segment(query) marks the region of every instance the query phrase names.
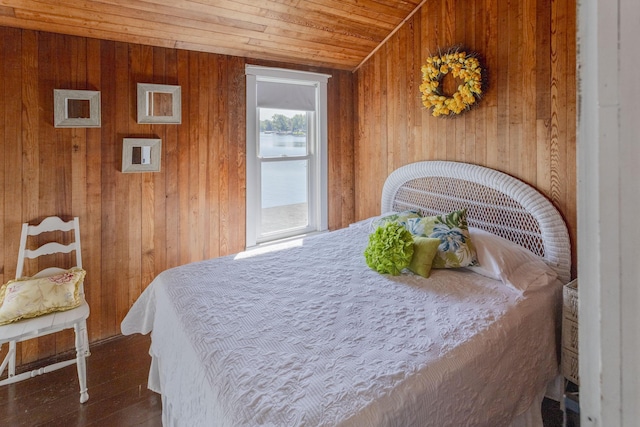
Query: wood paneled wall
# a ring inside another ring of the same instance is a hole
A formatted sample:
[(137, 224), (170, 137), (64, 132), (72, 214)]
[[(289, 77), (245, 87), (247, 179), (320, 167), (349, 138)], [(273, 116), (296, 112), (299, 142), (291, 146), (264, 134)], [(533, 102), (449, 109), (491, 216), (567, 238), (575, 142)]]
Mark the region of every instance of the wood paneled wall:
[[(542, 191), (559, 209), (568, 223), (573, 243), (574, 273), (576, 258), (576, 57), (575, 45), (576, 23), (575, 0), (538, 0), (518, 1), (478, 0), (444, 0), (427, 3), (366, 63), (357, 72), (356, 196), (356, 218), (361, 219), (379, 213), (381, 189), (386, 176), (400, 165), (423, 160), (446, 160), (467, 162), (491, 167), (517, 177)], [(482, 55), (488, 76), (485, 95), (476, 108), (456, 118), (435, 118), (422, 106), (418, 87), (421, 82), (420, 68), (428, 56), (453, 45), (462, 45)]]
[[(14, 277), (21, 223), (53, 215), (80, 217), (86, 292), (91, 309), (88, 328), (92, 342), (119, 334), (120, 322), (135, 299), (159, 272), (177, 265), (238, 252), (245, 246), (245, 58), (233, 57), (0, 27), (0, 168), (0, 278), (3, 283)], [(329, 225), (333, 229), (345, 226), (354, 220), (353, 76), (350, 72), (305, 68), (332, 74), (328, 87), (329, 103), (341, 106), (329, 112)], [(102, 128), (57, 129), (53, 127), (53, 88), (99, 90), (102, 98)], [(182, 89), (182, 125), (144, 125), (136, 123), (136, 86), (138, 82), (180, 85)], [(160, 173), (121, 174), (122, 137), (156, 137), (162, 139), (162, 169)], [(34, 340), (20, 347), (20, 364), (72, 349), (72, 333), (57, 337)]]

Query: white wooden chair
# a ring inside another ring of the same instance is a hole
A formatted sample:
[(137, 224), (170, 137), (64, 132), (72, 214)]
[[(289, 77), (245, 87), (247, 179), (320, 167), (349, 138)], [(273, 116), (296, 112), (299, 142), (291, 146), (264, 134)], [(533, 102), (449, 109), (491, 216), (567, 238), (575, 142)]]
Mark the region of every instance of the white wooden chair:
[[(86, 363), (85, 358), (90, 354), (86, 323), (90, 310), (84, 296), (83, 283), (78, 287), (82, 302), (80, 306), (70, 310), (54, 312), (30, 319), (26, 319), (0, 326), (0, 347), (5, 343), (9, 342), (9, 350), (0, 367), (0, 376), (8, 366), (8, 377), (0, 382), (0, 386), (13, 383), (62, 368), (76, 363), (80, 389), (80, 403), (88, 401), (88, 395), (86, 383)], [(16, 273), (16, 278), (22, 277), (26, 258), (33, 259), (41, 256), (61, 253), (66, 254), (75, 251), (75, 262), (77, 267), (82, 268), (79, 222), (78, 217), (66, 222), (57, 217), (47, 217), (38, 225), (23, 224)], [(15, 375), (16, 353), (16, 343), (54, 333), (74, 328), (75, 336), (76, 357), (27, 372)], [(56, 242), (48, 242), (33, 250), (27, 249), (27, 236), (36, 236), (43, 233), (56, 232), (56, 236), (66, 235), (73, 231), (74, 242), (67, 244)], [(38, 272), (34, 277), (44, 277), (59, 273), (66, 269), (55, 267), (50, 267)]]

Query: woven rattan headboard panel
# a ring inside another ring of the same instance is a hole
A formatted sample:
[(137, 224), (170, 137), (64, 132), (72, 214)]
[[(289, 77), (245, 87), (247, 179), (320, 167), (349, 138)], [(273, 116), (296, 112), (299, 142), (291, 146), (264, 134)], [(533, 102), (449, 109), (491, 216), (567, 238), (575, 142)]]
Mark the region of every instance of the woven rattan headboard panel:
[(395, 170), (387, 179), (383, 188), (381, 213), (411, 209), (418, 209), (425, 215), (434, 215), (466, 208), (469, 226), (479, 228), (504, 237), (522, 246), (543, 257), (558, 273), (561, 280), (566, 284), (570, 279), (570, 268), (571, 264), (570, 243), (566, 225), (561, 215), (548, 199), (532, 187), (515, 178), (498, 171), (483, 167), (464, 163), (440, 161), (430, 161), (410, 164)]

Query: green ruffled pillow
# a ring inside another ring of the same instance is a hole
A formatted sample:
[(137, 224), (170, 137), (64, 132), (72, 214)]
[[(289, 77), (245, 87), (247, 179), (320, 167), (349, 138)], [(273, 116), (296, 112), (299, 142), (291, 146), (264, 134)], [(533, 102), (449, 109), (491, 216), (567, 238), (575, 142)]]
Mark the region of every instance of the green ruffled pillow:
[(466, 209), (462, 209), (448, 214), (413, 219), (409, 219), (406, 228), (415, 236), (419, 236), (433, 238), (438, 238), (441, 242), (437, 253), (433, 261), (432, 268), (457, 268), (478, 265), (475, 247), (472, 244), (466, 218)]
[(368, 245), (364, 252), (367, 265), (378, 272), (384, 274), (399, 275), (402, 269), (408, 267), (412, 259), (414, 251), (413, 240), (412, 234), (402, 225), (395, 222), (388, 222), (377, 228), (374, 233), (370, 234)]

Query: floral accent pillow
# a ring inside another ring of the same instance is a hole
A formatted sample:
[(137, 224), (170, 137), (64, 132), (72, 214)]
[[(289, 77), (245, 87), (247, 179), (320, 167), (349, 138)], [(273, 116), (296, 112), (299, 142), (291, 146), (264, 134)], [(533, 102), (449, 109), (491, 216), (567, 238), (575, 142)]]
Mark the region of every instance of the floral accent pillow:
[(69, 310), (78, 306), (83, 302), (79, 292), (79, 287), (86, 274), (85, 270), (77, 267), (48, 277), (28, 277), (12, 280), (0, 287), (0, 325), (17, 321), (22, 319), (31, 318), (57, 311)]
[(440, 244), (433, 261), (432, 268), (455, 268), (471, 266), (478, 264), (476, 252), (475, 248), (472, 244), (466, 218), (466, 209), (464, 209), (446, 214), (427, 217), (408, 219), (406, 227), (414, 236), (420, 236), (440, 239)]
[(372, 221), (370, 226), (372, 231), (376, 230), (379, 227), (391, 222), (398, 223), (407, 229), (408, 220), (413, 219), (418, 219), (423, 216), (417, 211), (407, 210), (402, 212), (386, 214), (379, 217)]

